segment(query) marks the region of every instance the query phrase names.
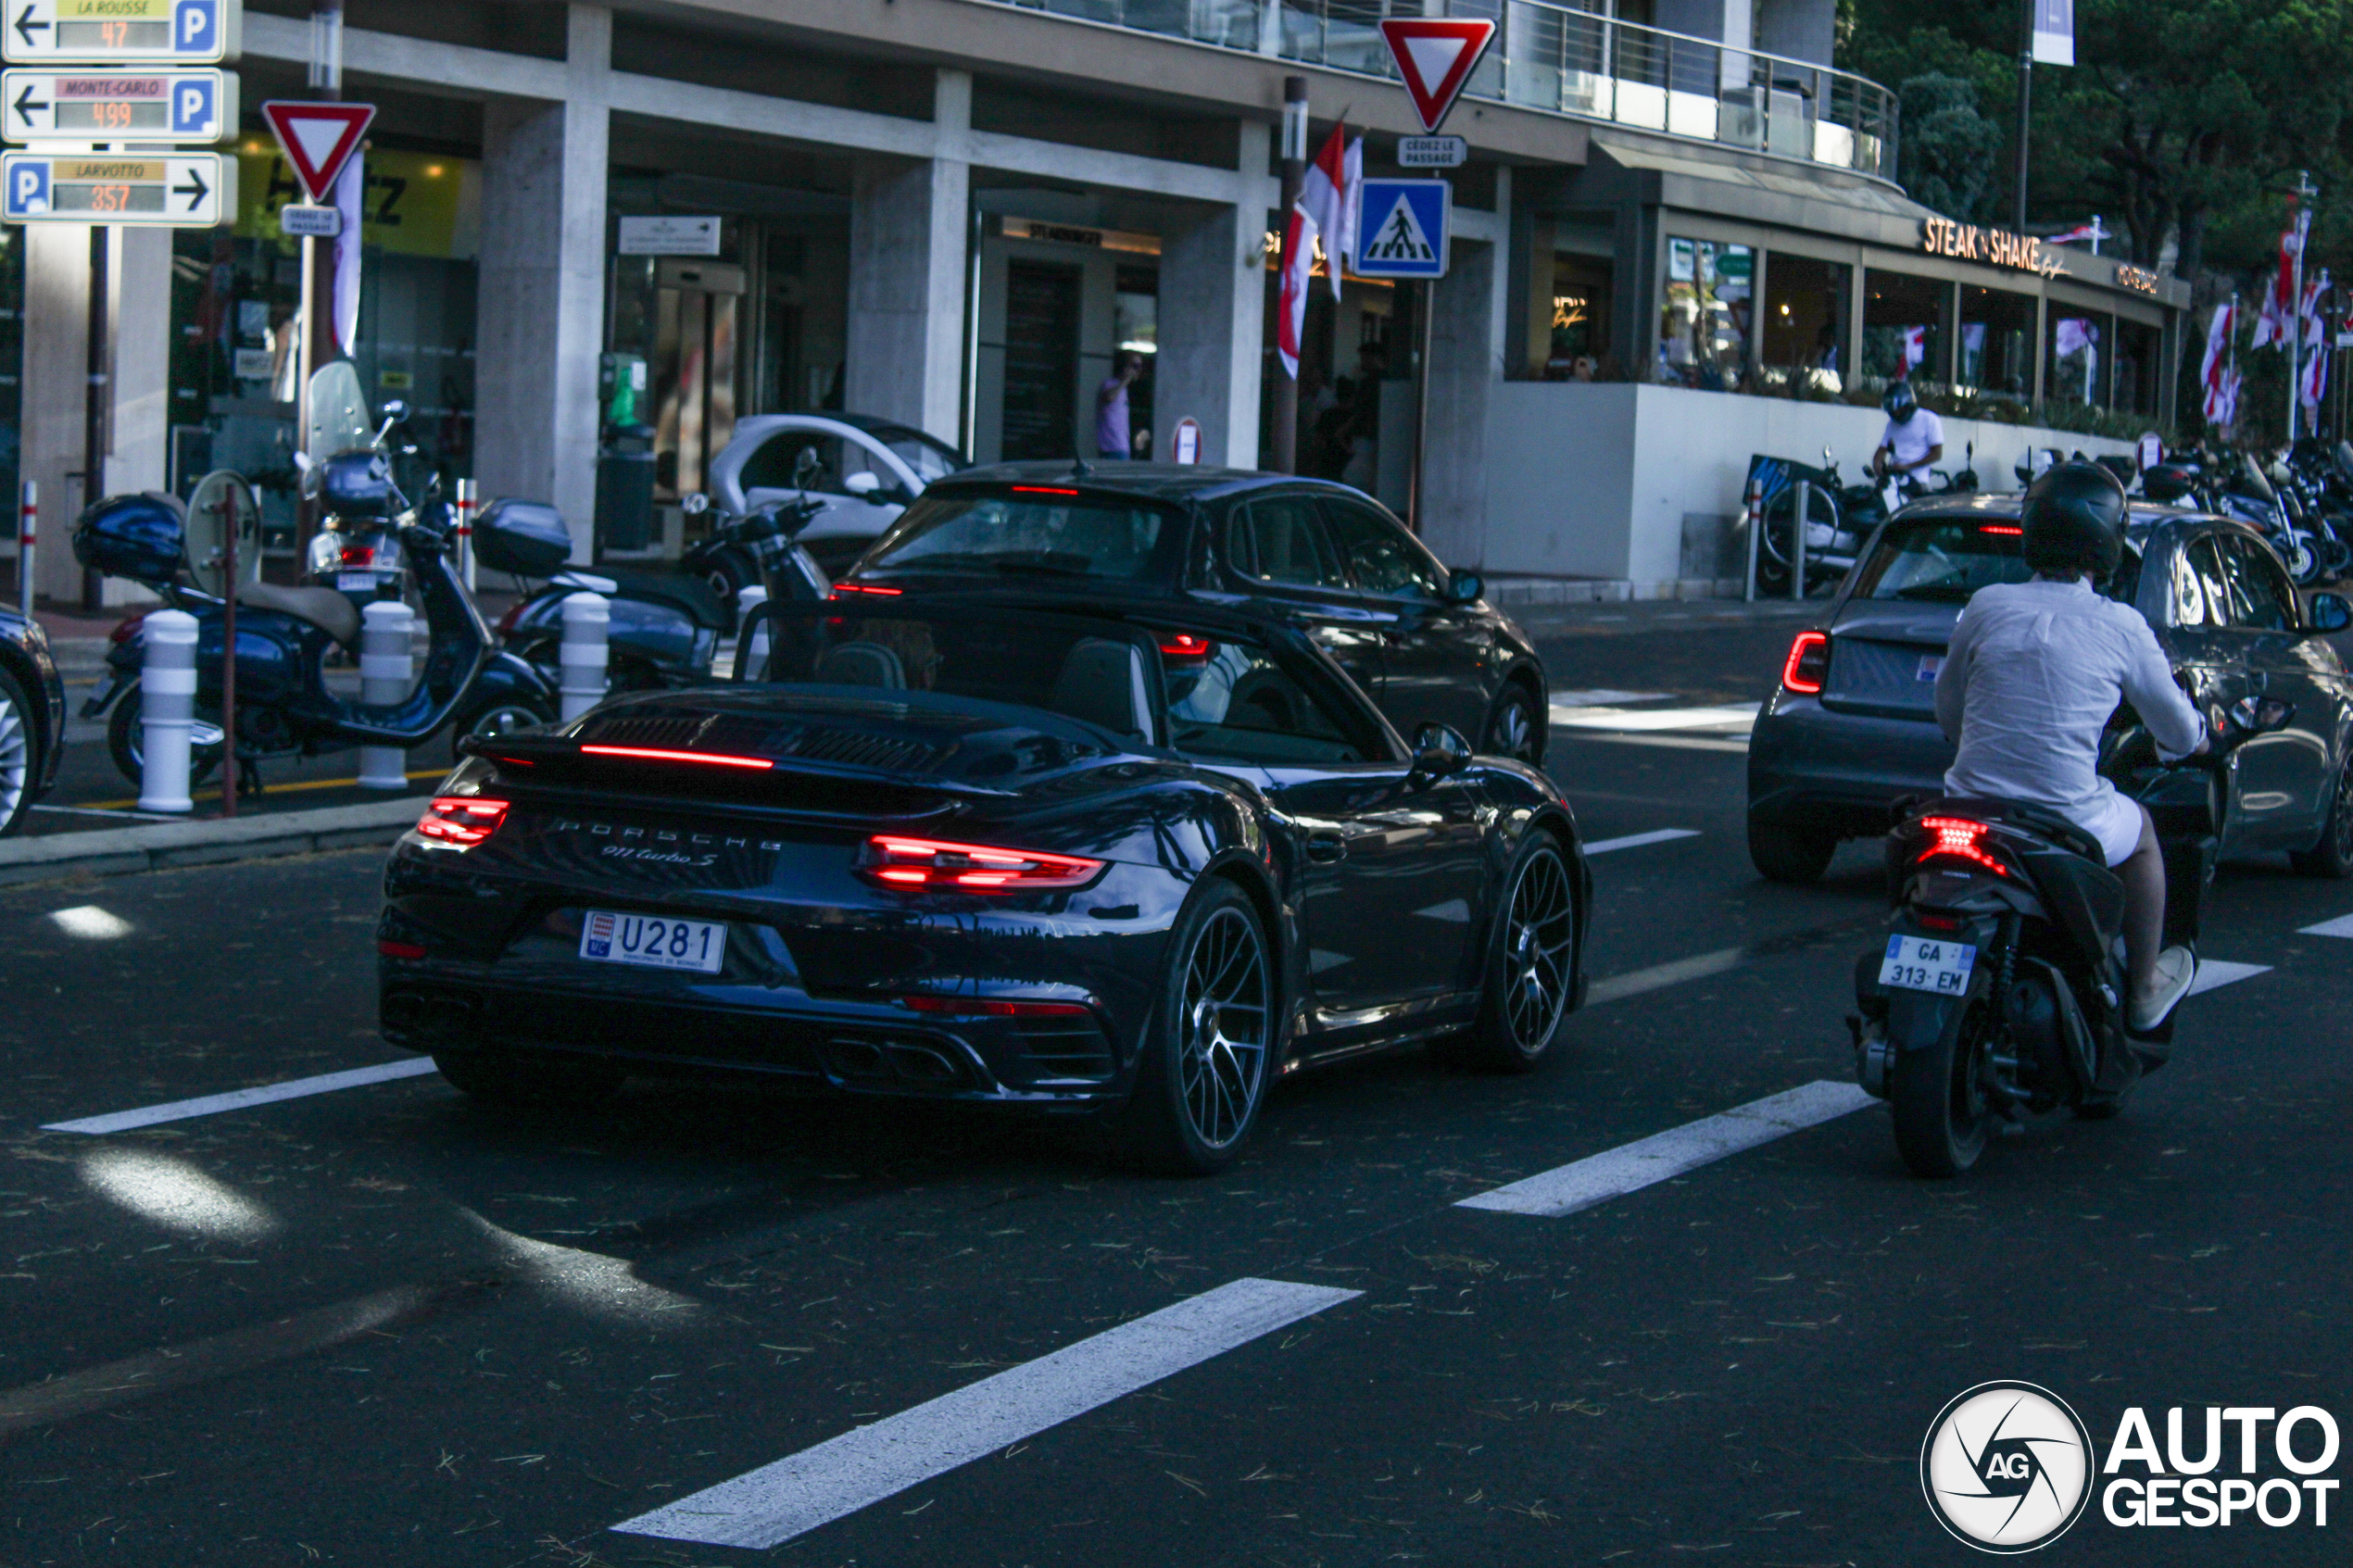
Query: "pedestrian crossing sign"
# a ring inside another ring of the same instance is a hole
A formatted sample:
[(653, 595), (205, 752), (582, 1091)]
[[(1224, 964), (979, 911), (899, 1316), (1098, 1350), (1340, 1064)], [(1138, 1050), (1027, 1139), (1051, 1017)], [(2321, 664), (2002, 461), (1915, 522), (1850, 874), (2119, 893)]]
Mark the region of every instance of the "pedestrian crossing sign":
[(1446, 274), (1451, 199), (1451, 182), (1442, 179), (1366, 179), (1361, 184), (1357, 254), (1352, 270), (1367, 278), (1435, 279)]

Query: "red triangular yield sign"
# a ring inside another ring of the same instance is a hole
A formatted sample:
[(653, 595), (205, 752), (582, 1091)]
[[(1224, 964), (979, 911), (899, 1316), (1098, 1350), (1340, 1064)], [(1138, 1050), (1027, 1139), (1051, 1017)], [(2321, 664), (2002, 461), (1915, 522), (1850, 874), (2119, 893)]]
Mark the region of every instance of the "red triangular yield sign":
[(337, 102), (271, 101), (262, 105), (262, 113), (274, 132), (295, 173), (313, 203), (325, 203), (339, 174), (377, 112), (372, 105)]
[(1495, 32), (1497, 24), (1489, 19), (1391, 19), (1380, 21), (1379, 28), (1427, 132), (1435, 132)]

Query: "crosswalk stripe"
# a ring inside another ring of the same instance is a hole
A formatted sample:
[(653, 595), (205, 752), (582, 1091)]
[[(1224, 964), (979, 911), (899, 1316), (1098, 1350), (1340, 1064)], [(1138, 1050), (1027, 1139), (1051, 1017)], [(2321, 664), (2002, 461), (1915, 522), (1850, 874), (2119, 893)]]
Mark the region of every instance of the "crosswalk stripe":
[(1662, 1182), (1722, 1159), (1837, 1118), (1878, 1102), (1857, 1085), (1826, 1080), (1814, 1082), (1457, 1201), (1460, 1207), (1540, 1217), (1561, 1217)]
[(2353, 915), (2347, 915), (2299, 929), (2299, 934), (2332, 937), (2353, 938)]
[(1355, 1290), (1246, 1277), (1146, 1315), (612, 1526), (615, 1531), (699, 1544), (763, 1550), (1363, 1294)]
[(1597, 841), (1584, 846), (1584, 852), (1590, 856), (1701, 835), (1697, 830), (1674, 828), (1657, 830)]
[(2196, 976), (2187, 994), (2194, 997), (2271, 971), (2274, 966), (2214, 960), (2200, 960)]
[(96, 1135), (109, 1134), (434, 1073), (437, 1069), (429, 1058), (417, 1058), (298, 1079), (285, 1082), (44, 1125), (44, 1130)]

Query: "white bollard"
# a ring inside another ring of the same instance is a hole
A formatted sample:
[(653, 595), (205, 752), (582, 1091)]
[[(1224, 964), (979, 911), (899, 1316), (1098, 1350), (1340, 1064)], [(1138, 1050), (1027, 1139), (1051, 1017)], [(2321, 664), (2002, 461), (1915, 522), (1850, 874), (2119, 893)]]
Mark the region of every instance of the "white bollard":
[(567, 724), (602, 701), (606, 696), (610, 604), (603, 596), (585, 591), (569, 595), (562, 603), (562, 639), (560, 651), (560, 721)]
[(477, 481), (462, 477), (456, 481), (454, 507), (459, 558), (462, 582), (470, 594), (477, 590), (473, 532), (479, 508)]
[[(414, 679), (410, 646), (414, 620), (413, 610), (398, 601), (380, 601), (364, 606), (360, 647), (360, 702), (364, 707), (396, 707), (409, 696)], [(408, 787), (405, 749), (396, 746), (364, 746), (360, 749), (359, 787), (400, 792)]]
[[(744, 650), (739, 665), (749, 681), (763, 681), (768, 679), (766, 666), (770, 650), (768, 625), (764, 621), (754, 634), (749, 647)], [(749, 585), (739, 590), (736, 598), (737, 638), (739, 642), (754, 610), (768, 600), (768, 592), (762, 585)]]
[[(194, 615), (166, 608), (148, 614), (142, 622), (143, 661), (141, 681), (143, 731), (141, 810), (155, 812), (186, 812), (194, 809), (190, 791), (192, 726), (197, 675), (195, 664), (198, 626)], [(224, 765), (233, 767), (233, 759), (224, 759)]]

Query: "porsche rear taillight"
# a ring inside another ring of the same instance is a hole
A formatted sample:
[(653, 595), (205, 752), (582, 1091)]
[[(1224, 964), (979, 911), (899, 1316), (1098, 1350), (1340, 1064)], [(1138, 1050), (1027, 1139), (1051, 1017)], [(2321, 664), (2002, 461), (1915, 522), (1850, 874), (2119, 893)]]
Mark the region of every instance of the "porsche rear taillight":
[(1990, 830), (1986, 824), (1964, 819), (1924, 817), (1917, 825), (1930, 836), (1930, 842), (1916, 859), (1916, 863), (1941, 856), (1958, 859), (1988, 869), (1999, 875), (2008, 875), (2008, 869), (1982, 847)]
[(1101, 872), (1106, 862), (1088, 858), (878, 834), (866, 840), (859, 874), (885, 886), (901, 888), (951, 889), (985, 893), (1017, 893), (1084, 886)]
[(1803, 695), (1817, 695), (1822, 690), (1830, 660), (1830, 646), (1827, 634), (1819, 631), (1806, 631), (1798, 633), (1792, 646), (1784, 666), (1782, 684), (1787, 690)]
[(495, 833), (510, 807), (509, 801), (475, 797), (443, 797), (434, 798), (414, 831), (423, 837), (461, 849), (468, 849), (488, 839)]

